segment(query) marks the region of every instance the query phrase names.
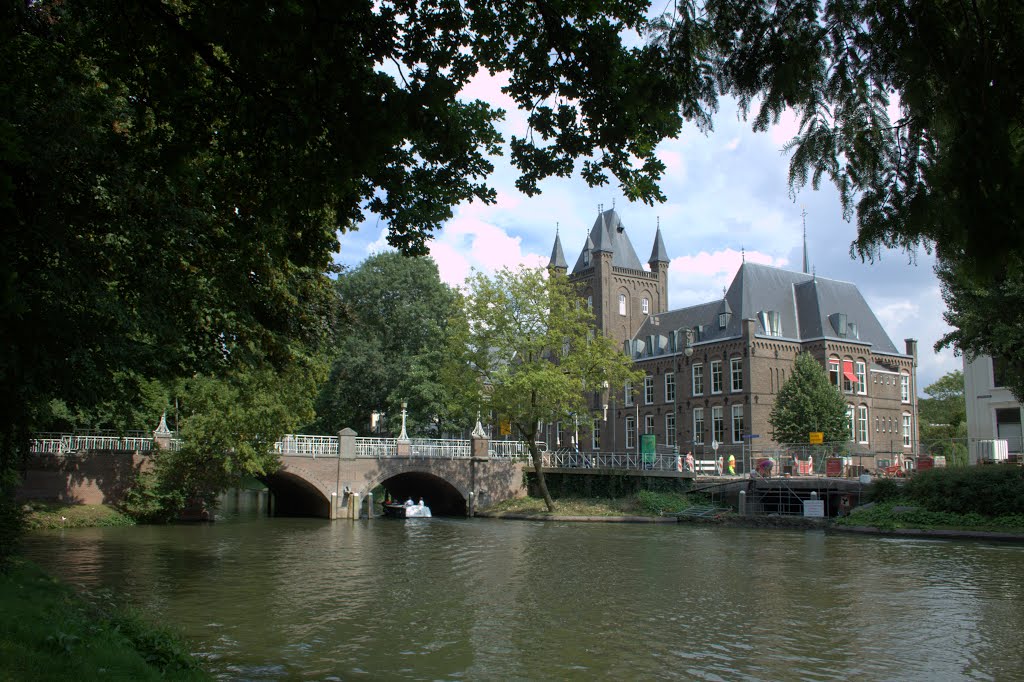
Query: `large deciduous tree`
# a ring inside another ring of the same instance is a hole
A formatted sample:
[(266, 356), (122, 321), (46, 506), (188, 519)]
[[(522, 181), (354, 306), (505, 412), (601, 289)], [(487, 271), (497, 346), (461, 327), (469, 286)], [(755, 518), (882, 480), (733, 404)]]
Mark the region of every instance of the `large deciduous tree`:
[(591, 397), (606, 385), (617, 386), (627, 381), (639, 381), (642, 373), (633, 369), (632, 362), (613, 341), (594, 330), (592, 312), (563, 274), (539, 269), (520, 268), (514, 271), (503, 269), (490, 278), (477, 272), (467, 280), (466, 310), (468, 362), (478, 378), (477, 391), (487, 390), (488, 401), (478, 403), (496, 413), (497, 417), (510, 423), (514, 435), (528, 445), (539, 489), (549, 510), (554, 512), (555, 506), (544, 480), (541, 454), (536, 444), (541, 423), (570, 419), (575, 415), (587, 423), (597, 414), (591, 406)]
[[(850, 252), (870, 260), (888, 247), (936, 249), (951, 324), (959, 328), (939, 342), (971, 355), (999, 352), (1009, 363), (1018, 397), (1024, 394), (1024, 229), (1024, 5), (1017, 0), (702, 0), (687, 0), (661, 21), (657, 39), (675, 58), (668, 73), (685, 81), (701, 75), (715, 83), (719, 92), (737, 97), (743, 114), (752, 115), (754, 130), (765, 130), (789, 109), (799, 117), (800, 131), (788, 145), (792, 190), (829, 178), (838, 188), (845, 216), (856, 214), (859, 232)], [(717, 101), (712, 90), (704, 105), (713, 109)], [(993, 320), (999, 330), (979, 322)]]
[(851, 436), (846, 403), (836, 387), (831, 384), (824, 368), (809, 353), (803, 352), (796, 356), (792, 373), (779, 390), (769, 416), (769, 422), (773, 428), (773, 439), (781, 443), (807, 443), (811, 432), (822, 432), (825, 443), (847, 442)]
[(918, 399), (919, 433), (922, 450), (934, 455), (943, 455), (947, 457), (947, 462), (952, 465), (966, 465), (968, 461), (968, 451), (966, 441), (968, 433), (967, 428), (964, 375), (962, 371), (956, 370), (943, 375), (935, 382), (924, 388), (924, 392), (930, 397)]
[(317, 402), (317, 428), (332, 433), (347, 426), (361, 431), (370, 422), (371, 411), (386, 413), (389, 421), (386, 430), (396, 434), (400, 420), (400, 402), (408, 402), (408, 432), (415, 433), (433, 427), (437, 432), (456, 425), (461, 430), (468, 428), (467, 424), (453, 425), (448, 418), (449, 396), (440, 373), (446, 361), (445, 351), (450, 319), (461, 310), (458, 293), (440, 280), (436, 264), (430, 258), (405, 256), (392, 252), (385, 252), (369, 258), (356, 268), (340, 275), (336, 284), (340, 323), (336, 333), (330, 374)]
[(673, 103), (685, 98), (660, 76), (661, 47), (624, 48), (620, 33), (642, 27), (647, 0), (579, 0), (502, 3), (351, 0), (342, 2), (43, 0), (4, 3), (0, 16), (0, 268), (0, 472), (12, 471), (13, 456), (54, 397), (75, 413), (105, 399), (119, 372), (161, 380), (303, 366), (324, 337), (337, 232), (354, 228), (370, 211), (388, 223), (390, 243), (409, 253), (424, 254), (428, 237), (461, 201), (496, 197), (486, 181), (502, 139), (495, 128), (503, 112), (480, 100), (462, 101), (457, 95), (477, 73), (508, 72), (507, 94), (529, 114), (529, 129), (509, 142), (523, 192), (534, 193), (543, 177), (570, 174), (581, 156), (586, 180), (600, 184), (614, 175), (628, 196), (649, 201), (660, 197), (655, 143), (682, 125)]

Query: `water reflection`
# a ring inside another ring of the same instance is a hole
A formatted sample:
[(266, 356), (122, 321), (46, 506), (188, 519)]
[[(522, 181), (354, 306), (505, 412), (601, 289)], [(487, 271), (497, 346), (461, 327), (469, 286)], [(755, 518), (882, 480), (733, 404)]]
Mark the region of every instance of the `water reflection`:
[(346, 521), (259, 518), (242, 514), (214, 525), (72, 530), (31, 536), (27, 550), (43, 566), (72, 582), (119, 589), (158, 618), (178, 625), (223, 679), (508, 679), (650, 678), (655, 679), (1013, 679), (1024, 669), (1018, 644), (1022, 625), (1022, 547), (968, 542), (933, 542), (799, 532), (701, 527), (510, 522), (459, 519)]

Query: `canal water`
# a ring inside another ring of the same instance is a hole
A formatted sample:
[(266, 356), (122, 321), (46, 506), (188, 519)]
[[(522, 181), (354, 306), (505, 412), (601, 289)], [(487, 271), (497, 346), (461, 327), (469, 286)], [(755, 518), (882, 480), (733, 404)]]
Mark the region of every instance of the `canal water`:
[(456, 519), (334, 521), (237, 515), (211, 525), (65, 530), (30, 535), (26, 550), (31, 558), (62, 579), (92, 588), (112, 588), (143, 609), (153, 620), (178, 627), (217, 677), (228, 680), (487, 680), (640, 679), (665, 680), (1007, 680), (1024, 678), (1024, 545), (886, 538), (824, 533), (682, 525), (593, 524)]

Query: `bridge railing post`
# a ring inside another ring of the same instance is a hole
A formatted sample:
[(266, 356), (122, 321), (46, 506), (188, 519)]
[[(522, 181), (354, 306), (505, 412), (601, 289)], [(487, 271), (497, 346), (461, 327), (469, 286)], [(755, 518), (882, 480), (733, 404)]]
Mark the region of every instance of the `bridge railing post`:
[(356, 457), (356, 432), (350, 428), (345, 428), (338, 432), (338, 457), (342, 460), (354, 460)]

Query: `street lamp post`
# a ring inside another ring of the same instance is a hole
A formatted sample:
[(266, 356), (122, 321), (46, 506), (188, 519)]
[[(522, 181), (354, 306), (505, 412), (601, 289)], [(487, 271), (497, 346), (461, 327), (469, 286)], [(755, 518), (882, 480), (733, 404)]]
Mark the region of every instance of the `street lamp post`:
[(407, 435), (406, 427), (407, 405), (407, 401), (402, 401), (401, 406), (402, 410), (401, 411), (402, 421), (401, 432), (398, 439), (400, 441), (408, 441), (409, 439)]

